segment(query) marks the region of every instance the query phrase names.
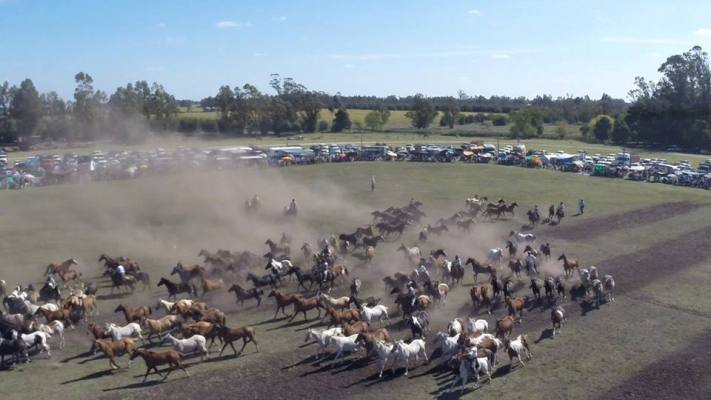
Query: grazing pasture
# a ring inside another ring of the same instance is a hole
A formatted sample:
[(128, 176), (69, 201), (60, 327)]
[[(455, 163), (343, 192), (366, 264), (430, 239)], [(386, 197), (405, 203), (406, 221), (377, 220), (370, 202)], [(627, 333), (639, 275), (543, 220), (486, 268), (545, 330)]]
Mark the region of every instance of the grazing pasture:
[[(541, 263), (541, 274), (563, 275), (561, 253), (616, 277), (615, 301), (595, 307), (581, 301), (563, 300), (567, 321), (553, 339), (550, 308), (544, 300), (534, 301), (525, 275), (516, 289), (515, 297), (529, 296), (521, 324), (515, 324), (511, 339), (526, 333), (533, 357), (511, 367), (505, 350), (499, 351), (491, 382), (477, 388), (470, 383), (464, 391), (446, 392), (455, 376), (435, 358), (427, 365), (410, 360), (408, 376), (403, 376), (405, 366), (385, 367), (382, 380), (375, 359), (363, 361), (363, 349), (334, 362), (335, 346), (327, 348), (332, 355), (318, 361), (314, 356), (317, 344), (303, 343), (308, 328), (325, 329), (313, 310), (291, 322), (280, 314), (274, 319), (274, 301), (266, 286), (260, 307), (252, 299), (240, 305), (227, 290), (233, 282), (251, 288), (242, 278), (226, 279), (223, 288), (208, 292), (202, 300), (226, 313), (226, 326), (253, 327), (259, 344), (259, 353), (251, 344), (236, 358), (230, 350), (218, 357), (219, 346), (214, 346), (203, 363), (199, 354), (183, 357), (182, 364), (190, 374), (174, 373), (162, 384), (154, 373), (141, 383), (145, 371), (142, 361), (127, 369), (128, 356), (117, 357), (118, 370), (108, 370), (105, 357), (88, 352), (92, 341), (83, 322), (64, 332), (66, 345), (61, 350), (51, 338), (52, 358), (33, 357), (32, 362), (0, 373), (0, 391), (6, 399), (49, 398), (223, 398), (238, 393), (243, 398), (457, 398), (466, 394), (480, 398), (610, 398), (632, 393), (648, 393), (648, 385), (655, 384), (654, 396), (697, 398), (709, 393), (703, 382), (711, 367), (693, 360), (699, 380), (685, 380), (684, 361), (709, 352), (705, 345), (711, 337), (711, 304), (706, 290), (711, 283), (711, 198), (704, 192), (678, 187), (588, 178), (554, 172), (484, 165), (373, 162), (349, 164), (330, 164), (284, 169), (226, 171), (180, 176), (148, 177), (132, 181), (100, 182), (83, 186), (65, 185), (6, 192), (0, 196), (1, 278), (10, 284), (41, 285), (48, 262), (74, 258), (84, 280), (100, 282), (97, 299), (100, 315), (90, 317), (91, 322), (125, 324), (124, 315), (112, 313), (120, 303), (128, 307), (152, 306), (151, 320), (164, 316), (163, 307), (155, 307), (158, 298), (167, 299), (166, 287), (155, 287), (159, 277), (168, 275), (179, 260), (186, 265), (203, 264), (199, 249), (249, 250), (262, 256), (266, 237), (278, 241), (283, 231), (291, 235), (293, 264), (309, 269), (311, 260), (304, 261), (298, 247), (372, 222), (371, 210), (406, 204), (412, 197), (423, 203), (423, 227), (464, 207), (464, 199), (477, 195), (518, 203), (522, 211), (493, 223), (482, 217), (468, 233), (454, 229), (420, 243), (417, 229), (409, 229), (397, 240), (378, 244), (372, 263), (358, 250), (344, 257), (350, 275), (328, 295), (335, 297), (348, 296), (351, 278), (363, 279), (359, 297), (378, 296), (388, 308), (391, 320), (382, 322), (394, 340), (410, 339), (410, 332), (380, 278), (413, 271), (397, 247), (418, 245), (423, 255), (444, 248), (450, 261), (456, 255), (484, 260), (489, 249), (504, 247), (510, 231), (524, 231), (527, 220), (524, 212), (535, 204), (544, 209), (563, 200), (570, 208), (560, 226), (535, 226), (536, 243), (551, 242), (552, 260)], [(487, 319), (490, 329), (507, 313), (503, 300), (495, 301), (492, 315), (472, 307), (469, 291), (474, 284), (471, 267), (466, 265), (463, 283), (450, 289), (445, 305), (429, 308), (430, 323), (427, 335), (427, 357), (431, 358), (436, 331), (444, 331), (453, 318)], [(101, 253), (130, 255), (155, 280), (147, 290), (129, 294), (111, 293), (108, 278), (100, 278), (104, 265), (95, 261)], [(263, 202), (258, 215), (243, 215), (243, 202), (257, 193)], [(280, 213), (293, 197), (299, 205), (298, 218), (285, 220)], [(574, 205), (580, 197), (588, 203), (584, 216), (574, 216)], [(296, 282), (286, 278), (280, 292), (296, 293)], [(372, 174), (378, 178), (378, 190), (370, 193), (368, 183)], [(251, 271), (260, 276), (267, 273), (261, 260)], [(509, 276), (506, 253), (499, 277)], [(569, 290), (579, 274), (563, 282)], [(151, 351), (172, 350), (167, 342)], [(489, 282), (488, 274), (479, 274), (479, 282)]]

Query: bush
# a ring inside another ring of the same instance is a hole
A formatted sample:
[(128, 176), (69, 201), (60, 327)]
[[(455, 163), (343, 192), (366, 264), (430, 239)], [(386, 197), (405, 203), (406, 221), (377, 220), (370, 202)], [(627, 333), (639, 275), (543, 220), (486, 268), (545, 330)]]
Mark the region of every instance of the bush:
[(508, 120), (506, 116), (502, 115), (496, 115), (492, 120), (493, 125), (496, 126), (506, 126), (508, 122)]
[(180, 132), (185, 133), (193, 133), (197, 130), (198, 126), (198, 120), (195, 118), (181, 118), (178, 123), (178, 128), (176, 129)]
[(207, 133), (216, 133), (218, 129), (217, 123), (215, 120), (209, 119), (204, 119), (199, 122), (200, 130)]

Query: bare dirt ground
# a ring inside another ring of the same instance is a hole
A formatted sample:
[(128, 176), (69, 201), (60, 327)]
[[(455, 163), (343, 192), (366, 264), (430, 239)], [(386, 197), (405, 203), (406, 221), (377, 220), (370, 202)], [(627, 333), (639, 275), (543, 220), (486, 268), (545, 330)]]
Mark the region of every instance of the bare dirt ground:
[(694, 211), (702, 206), (698, 204), (686, 202), (673, 202), (647, 207), (624, 213), (614, 214), (602, 217), (595, 218), (583, 224), (573, 225), (566, 225), (566, 219), (563, 220), (563, 224), (553, 231), (551, 233), (553, 237), (564, 238), (571, 240), (587, 240), (606, 233), (622, 230), (630, 226), (638, 225), (671, 218)]

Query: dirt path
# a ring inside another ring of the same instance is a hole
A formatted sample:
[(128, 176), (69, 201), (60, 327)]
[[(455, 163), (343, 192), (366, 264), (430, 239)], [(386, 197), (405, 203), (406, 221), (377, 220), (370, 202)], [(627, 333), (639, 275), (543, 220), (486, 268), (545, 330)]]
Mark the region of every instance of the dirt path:
[(685, 202), (675, 202), (662, 204), (627, 212), (589, 219), (582, 223), (575, 225), (565, 225), (570, 219), (566, 217), (561, 225), (547, 231), (546, 235), (552, 238), (559, 238), (572, 241), (575, 240), (588, 240), (597, 236), (616, 231), (625, 229), (632, 225), (637, 226), (655, 222), (681, 215), (689, 213), (703, 206), (703, 205)]
[(708, 399), (711, 394), (711, 380), (709, 376), (709, 368), (708, 361), (711, 357), (711, 329), (690, 342), (687, 348), (674, 354), (647, 367), (644, 371), (633, 378), (599, 396), (598, 399), (673, 399)]

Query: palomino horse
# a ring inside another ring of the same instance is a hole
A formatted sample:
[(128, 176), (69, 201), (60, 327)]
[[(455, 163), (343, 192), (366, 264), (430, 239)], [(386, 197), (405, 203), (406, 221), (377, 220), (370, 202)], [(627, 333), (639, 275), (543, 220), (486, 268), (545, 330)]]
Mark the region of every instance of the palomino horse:
[(71, 258), (59, 264), (55, 263), (49, 264), (46, 269), (45, 275), (49, 275), (65, 273), (69, 271), (69, 270), (72, 265), (78, 265), (77, 260)]

